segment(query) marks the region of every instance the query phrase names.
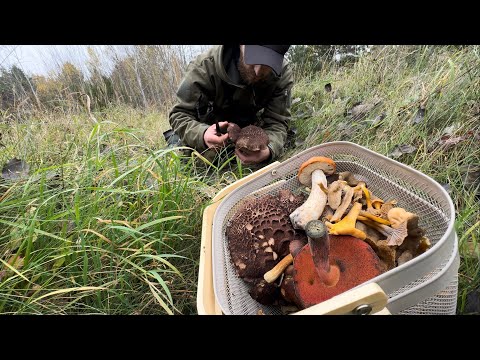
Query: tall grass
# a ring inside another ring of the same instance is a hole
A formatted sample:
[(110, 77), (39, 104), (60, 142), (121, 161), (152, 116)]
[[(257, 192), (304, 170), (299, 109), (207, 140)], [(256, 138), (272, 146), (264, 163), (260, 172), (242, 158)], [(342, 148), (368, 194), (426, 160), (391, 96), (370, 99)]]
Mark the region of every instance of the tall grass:
[[(212, 175), (193, 167), (192, 158), (182, 156), (178, 149), (166, 149), (162, 134), (167, 123), (164, 117), (123, 109), (113, 109), (108, 115), (117, 121), (105, 120), (93, 125), (85, 115), (74, 119), (46, 118), (13, 126), (2, 125), (3, 139), (9, 146), (1, 157), (2, 164), (15, 154), (34, 165), (32, 175), (21, 181), (2, 183), (0, 193), (0, 268), (0, 313), (57, 314), (79, 313), (122, 314), (169, 314), (194, 312), (195, 291), (201, 214), (211, 195), (220, 190), (211, 186)], [(216, 179), (215, 184), (221, 185), (222, 179)]]

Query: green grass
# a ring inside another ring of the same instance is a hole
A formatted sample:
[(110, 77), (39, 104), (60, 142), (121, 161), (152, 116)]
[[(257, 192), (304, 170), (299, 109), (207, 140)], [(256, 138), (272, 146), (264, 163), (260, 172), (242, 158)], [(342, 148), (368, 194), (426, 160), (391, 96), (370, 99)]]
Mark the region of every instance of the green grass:
[[(219, 166), (210, 166), (198, 156), (183, 157), (178, 149), (166, 149), (162, 133), (169, 128), (165, 112), (134, 110), (128, 107), (116, 106), (94, 114), (100, 123), (92, 123), (86, 114), (39, 114), (19, 123), (0, 123), (1, 142), (5, 147), (0, 148), (0, 165), (15, 157), (30, 163), (30, 176), (22, 181), (0, 183), (0, 314), (195, 314), (197, 283), (203, 210), (213, 196), (226, 185), (249, 174), (252, 170), (241, 166), (233, 159)], [(292, 106), (293, 122), (305, 143), (286, 152), (280, 162), (311, 146), (329, 141), (342, 140), (351, 141), (388, 156), (397, 145), (408, 144), (418, 148), (414, 153), (402, 155), (398, 160), (432, 177), (441, 184), (448, 184), (456, 210), (455, 228), (459, 236), (461, 259), (459, 279), (458, 312), (462, 314), (468, 292), (479, 286), (480, 226), (480, 210), (478, 190), (465, 185), (465, 168), (480, 164), (479, 138), (480, 134), (480, 65), (479, 48), (389, 47), (363, 58), (352, 67), (327, 69), (296, 81), (292, 97), (301, 99)], [(346, 114), (356, 102), (368, 102), (374, 99), (382, 100), (364, 119), (353, 120)], [(454, 136), (465, 137), (462, 141), (447, 149), (438, 144), (445, 128), (452, 127)], [(411, 123), (421, 101), (427, 109), (423, 121), (418, 124)], [(325, 83), (331, 83), (336, 98), (324, 90)], [(383, 113), (383, 120), (373, 123), (374, 118)]]
[[(6, 144), (16, 144), (3, 155), (2, 162), (15, 155), (38, 165), (29, 178), (19, 182), (3, 183), (0, 194), (0, 245), (2, 268), (0, 287), (0, 313), (8, 314), (73, 313), (128, 314), (167, 314), (195, 312), (196, 284), (201, 225), (199, 219), (212, 194), (216, 193), (225, 183), (227, 173), (223, 173), (223, 178), (215, 176), (221, 171), (207, 173), (188, 157), (182, 157), (178, 150), (166, 149), (161, 133), (161, 125), (151, 126), (155, 122), (165, 125), (165, 119), (158, 115), (124, 112), (114, 113), (117, 123), (106, 120), (97, 124), (90, 124), (86, 117), (75, 120), (77, 129), (69, 141), (61, 133), (62, 126), (53, 119), (13, 127), (3, 126), (2, 131)], [(144, 129), (132, 128), (127, 124), (144, 122)], [(238, 179), (239, 175), (231, 173), (230, 182)], [(218, 188), (211, 186), (213, 178)]]

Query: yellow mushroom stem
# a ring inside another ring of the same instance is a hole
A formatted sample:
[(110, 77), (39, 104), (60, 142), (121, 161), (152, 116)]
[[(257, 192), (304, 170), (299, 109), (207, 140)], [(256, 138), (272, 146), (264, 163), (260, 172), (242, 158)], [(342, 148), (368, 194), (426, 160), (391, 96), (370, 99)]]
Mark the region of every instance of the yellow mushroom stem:
[(382, 200), (378, 199), (372, 202), (373, 206), (376, 210), (380, 210), (382, 205), (384, 202)]
[(371, 198), (370, 193), (370, 192), (362, 183), (361, 187), (365, 195), (367, 206), (367, 208), (371, 208), (372, 206)]
[(362, 211), (364, 210), (360, 211), (360, 216), (364, 217), (379, 223), (387, 225), (391, 225), (390, 221), (374, 215), (366, 211)]
[(362, 203), (356, 202), (352, 207), (350, 211), (342, 220), (337, 223), (333, 224), (327, 221), (325, 224), (328, 228), (330, 234), (335, 235), (349, 235), (360, 239), (365, 240), (366, 236), (364, 232), (360, 230), (355, 227), (356, 221), (362, 207)]
[(322, 182), (319, 182), (318, 184), (321, 190), (327, 195), (328, 195), (328, 190), (324, 185)]

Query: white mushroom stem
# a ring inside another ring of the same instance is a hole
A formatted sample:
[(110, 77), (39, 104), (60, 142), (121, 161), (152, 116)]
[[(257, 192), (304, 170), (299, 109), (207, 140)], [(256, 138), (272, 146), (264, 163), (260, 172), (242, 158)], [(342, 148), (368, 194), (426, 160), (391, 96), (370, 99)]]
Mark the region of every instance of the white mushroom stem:
[(327, 180), (323, 170), (316, 170), (312, 172), (312, 180), (311, 191), (308, 198), (304, 204), (303, 204), (290, 214), (290, 219), (292, 224), (295, 229), (304, 229), (307, 223), (312, 220), (318, 220), (323, 212), (327, 202), (327, 196), (320, 186), (327, 188)]

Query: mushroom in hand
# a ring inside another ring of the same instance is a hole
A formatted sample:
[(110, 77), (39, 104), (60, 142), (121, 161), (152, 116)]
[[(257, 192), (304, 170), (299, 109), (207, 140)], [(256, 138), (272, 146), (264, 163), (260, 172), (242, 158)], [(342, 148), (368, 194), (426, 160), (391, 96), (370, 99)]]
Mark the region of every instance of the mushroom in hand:
[(243, 153), (249, 154), (253, 152), (257, 152), (261, 150), (266, 149), (270, 141), (268, 136), (266, 132), (261, 128), (257, 126), (253, 125), (249, 125), (241, 129), (237, 124), (229, 123), (227, 130), (229, 135), (229, 139), (235, 144), (236, 149)]

